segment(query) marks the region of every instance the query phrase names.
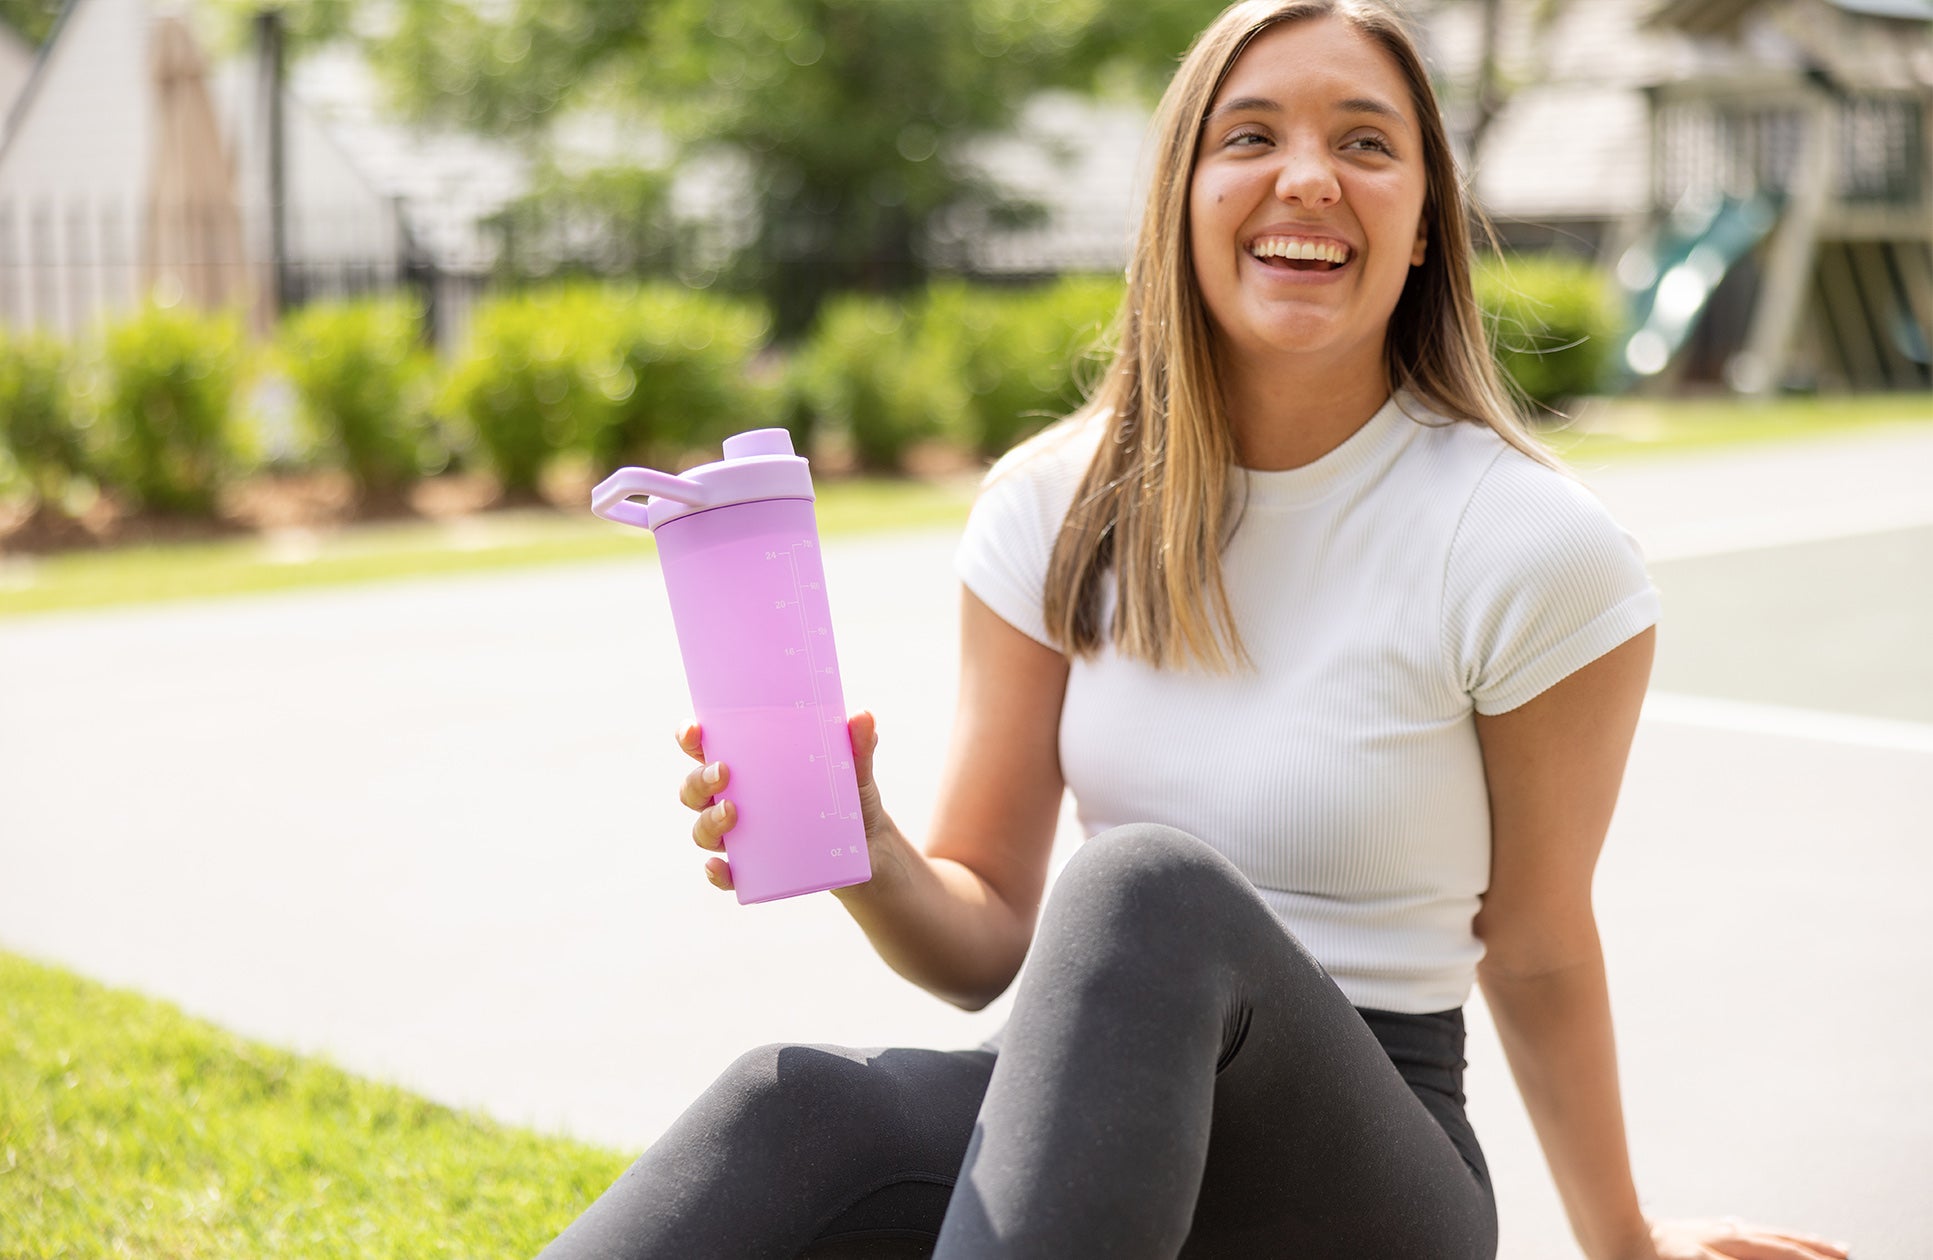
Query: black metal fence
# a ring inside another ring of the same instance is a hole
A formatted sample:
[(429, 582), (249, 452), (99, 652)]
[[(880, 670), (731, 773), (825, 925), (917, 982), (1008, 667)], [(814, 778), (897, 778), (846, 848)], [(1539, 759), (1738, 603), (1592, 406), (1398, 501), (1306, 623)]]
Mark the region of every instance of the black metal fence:
[[(422, 302), (432, 343), (447, 356), (463, 343), (476, 305), (493, 291), (544, 283), (564, 276), (665, 277), (701, 285), (724, 280), (734, 240), (694, 230), (648, 260), (611, 250), (583, 233), (548, 232), (531, 240), (484, 226), (461, 265), (439, 265), (413, 243), (397, 217), (290, 214), (283, 260), (270, 258), (259, 215), (213, 221), (155, 223), (146, 206), (0, 194), (0, 331), (43, 330), (78, 339), (149, 301), (238, 309), (255, 332), (271, 330), (275, 314), (315, 301), (405, 291)], [(1002, 226), (969, 219), (942, 219), (921, 251), (927, 269), (995, 281), (1032, 279), (1070, 271), (1117, 272), (1126, 264), (1127, 226), (1124, 213), (1097, 210)], [(802, 260), (767, 277), (765, 286), (813, 288), (812, 260)]]
[(445, 316), (467, 310), (470, 282), (442, 277), (392, 223), (354, 219), (291, 215), (286, 256), (278, 262), (265, 249), (238, 235), (232, 219), (223, 224), (204, 218), (158, 226), (144, 209), (111, 203), (0, 196), (0, 329), (38, 329), (76, 338), (146, 302), (207, 301), (241, 310), (256, 328), (267, 328), (278, 305), (289, 309), (312, 301), (414, 289), (429, 307)]

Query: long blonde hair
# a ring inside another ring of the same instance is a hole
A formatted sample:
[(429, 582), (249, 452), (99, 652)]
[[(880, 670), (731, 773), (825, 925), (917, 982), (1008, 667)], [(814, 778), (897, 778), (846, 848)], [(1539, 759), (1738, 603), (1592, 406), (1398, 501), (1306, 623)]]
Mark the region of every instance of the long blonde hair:
[[(1049, 629), (1069, 656), (1094, 655), (1109, 632), (1118, 652), (1159, 667), (1193, 661), (1216, 673), (1248, 666), (1222, 579), (1220, 554), (1240, 517), (1227, 500), (1237, 454), (1217, 384), (1211, 329), (1190, 256), (1189, 196), (1201, 123), (1230, 68), (1250, 41), (1276, 24), (1334, 15), (1384, 48), (1407, 81), (1421, 128), (1427, 188), (1422, 215), (1430, 245), (1422, 265), (1411, 272), (1389, 322), (1384, 354), (1389, 389), (1406, 389), (1441, 416), (1489, 426), (1527, 455), (1563, 472), (1563, 466), (1525, 428), (1490, 354), (1470, 277), (1471, 245), (1465, 198), (1426, 69), (1399, 14), (1377, 0), (1244, 0), (1227, 8), (1195, 41), (1167, 89), (1156, 114), (1152, 178), (1113, 336), (1117, 351), (1091, 397), (1067, 422), (1107, 426), (1057, 538), (1046, 579), (1044, 615)], [(1103, 579), (1111, 569), (1118, 579), (1112, 628), (1101, 625)]]

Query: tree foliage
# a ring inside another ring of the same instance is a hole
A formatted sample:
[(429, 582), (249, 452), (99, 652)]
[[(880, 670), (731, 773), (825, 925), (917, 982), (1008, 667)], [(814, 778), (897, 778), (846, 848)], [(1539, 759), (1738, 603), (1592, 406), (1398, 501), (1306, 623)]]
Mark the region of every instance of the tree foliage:
[[(1195, 30), (1221, 6), (1201, 0), (1145, 0), (1131, 7), (1099, 0), (507, 0), (491, 7), (460, 0), (394, 0), (390, 28), (369, 45), (380, 68), (412, 115), (544, 146), (571, 114), (594, 111), (637, 129), (639, 162), (705, 162), (729, 173), (722, 185), (739, 227), (730, 278), (766, 294), (783, 335), (802, 331), (826, 293), (843, 290), (902, 291), (924, 278), (926, 230), (941, 215), (975, 208), (997, 216), (1025, 211), (967, 161), (967, 141), (1009, 126), (1027, 97), (1042, 87), (1102, 81), (1142, 86), (1163, 79)], [(654, 155), (645, 137), (663, 137), (670, 152)], [(662, 197), (639, 212), (666, 214)]]
[(62, 7), (62, 0), (0, 0), (0, 21), (13, 28), (30, 45), (37, 46), (44, 42), (53, 27)]

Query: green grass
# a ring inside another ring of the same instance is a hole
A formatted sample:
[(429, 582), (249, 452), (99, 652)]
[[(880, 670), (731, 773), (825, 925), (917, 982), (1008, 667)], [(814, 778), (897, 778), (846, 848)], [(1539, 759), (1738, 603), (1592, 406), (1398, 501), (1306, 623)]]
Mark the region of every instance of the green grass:
[[(0, 616), (198, 598), (569, 562), (647, 556), (653, 543), (648, 532), (591, 516), (538, 509), (487, 514), (456, 522), (358, 526), (336, 531), (186, 544), (138, 546), (93, 553), (78, 552), (43, 558), (0, 558)], [(830, 482), (821, 489), (816, 508), (821, 532), (831, 534), (961, 523), (972, 501), (971, 479), (942, 482), (866, 479)]]
[(1588, 403), (1575, 412), (1571, 422), (1541, 431), (1547, 443), (1573, 465), (1584, 468), (1625, 459), (1664, 456), (1799, 439), (1818, 439), (1892, 428), (1933, 428), (1933, 395), (1873, 395), (1841, 398), (1788, 398), (1749, 403), (1727, 399), (1681, 400), (1614, 399)]
[[(361, 525), (328, 534), (130, 548), (36, 559), (0, 557), (0, 616), (239, 594), (641, 555), (651, 546), (648, 533), (596, 519), (586, 511), (578, 513), (531, 511), (493, 513), (454, 524)], [(1570, 422), (1541, 430), (1544, 440), (1581, 471), (1620, 461), (1933, 423), (1933, 395), (1883, 395), (1834, 399), (1781, 399), (1755, 405), (1728, 400), (1615, 400), (1586, 404)], [(960, 524), (970, 506), (974, 482), (970, 476), (943, 482), (875, 479), (831, 480), (822, 484), (817, 509), (822, 533), (833, 534)]]
[(176, 1008), (0, 952), (0, 1258), (131, 1256), (152, 1260), (344, 1258), (519, 1257), (533, 1255), (622, 1173), (630, 1157), (503, 1126), (236, 1036), (180, 1013)]

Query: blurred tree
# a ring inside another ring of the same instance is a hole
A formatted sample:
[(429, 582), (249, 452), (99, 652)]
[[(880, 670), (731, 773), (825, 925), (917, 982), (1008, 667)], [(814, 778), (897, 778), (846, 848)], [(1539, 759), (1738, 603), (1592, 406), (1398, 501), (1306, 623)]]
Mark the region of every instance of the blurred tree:
[(0, 0), (0, 20), (10, 26), (30, 44), (36, 46), (43, 43), (52, 29), (64, 4), (64, 0)]
[[(284, 40), (291, 55), (350, 35), (358, 29), (356, 22), (372, 8), (363, 0), (197, 0), (198, 11), (213, 19), (210, 24), (197, 30), (210, 38), (211, 48), (222, 54), (232, 54), (252, 44), (255, 26), (262, 13), (276, 13)], [(10, 0), (14, 3), (24, 3), (30, 0)]]
[[(1138, 89), (1163, 80), (1193, 33), (1221, 7), (1208, 0), (1145, 0), (1132, 7), (1096, 0), (652, 0), (393, 0), (388, 28), (369, 43), (371, 55), (411, 114), (542, 146), (564, 116), (591, 109), (670, 141), (670, 162), (733, 158), (721, 198), (741, 201), (729, 277), (766, 295), (782, 337), (802, 332), (827, 294), (844, 290), (899, 291), (923, 279), (926, 229), (938, 214), (974, 207), (998, 217), (1027, 213), (967, 162), (964, 141), (1008, 127), (1031, 92), (1048, 86), (1104, 83)], [(664, 214), (662, 195), (639, 211)]]

